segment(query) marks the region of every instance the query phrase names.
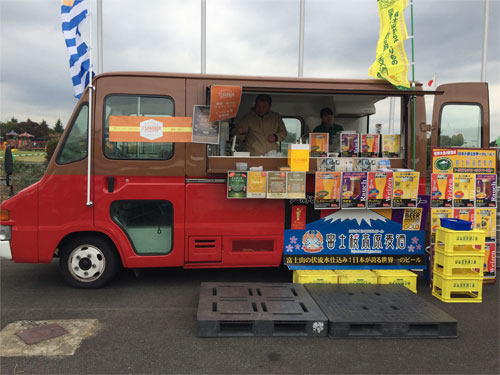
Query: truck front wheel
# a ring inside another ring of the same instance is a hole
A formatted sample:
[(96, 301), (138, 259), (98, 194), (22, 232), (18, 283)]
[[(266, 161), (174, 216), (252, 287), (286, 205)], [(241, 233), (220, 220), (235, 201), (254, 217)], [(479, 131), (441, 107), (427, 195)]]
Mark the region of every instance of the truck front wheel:
[(92, 236), (87, 235), (70, 239), (63, 245), (61, 250), (59, 267), (64, 279), (73, 287), (90, 289), (103, 287), (114, 278), (119, 268), (119, 259), (114, 247), (109, 241), (100, 237)]

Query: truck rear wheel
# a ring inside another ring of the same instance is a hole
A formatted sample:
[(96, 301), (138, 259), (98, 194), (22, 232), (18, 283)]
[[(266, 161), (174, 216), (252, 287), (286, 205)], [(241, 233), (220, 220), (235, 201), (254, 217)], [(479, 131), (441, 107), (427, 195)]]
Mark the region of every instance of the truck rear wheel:
[(90, 289), (103, 287), (113, 279), (119, 268), (119, 258), (113, 245), (107, 240), (100, 237), (87, 235), (71, 239), (64, 244), (61, 250), (59, 267), (64, 280), (74, 287)]

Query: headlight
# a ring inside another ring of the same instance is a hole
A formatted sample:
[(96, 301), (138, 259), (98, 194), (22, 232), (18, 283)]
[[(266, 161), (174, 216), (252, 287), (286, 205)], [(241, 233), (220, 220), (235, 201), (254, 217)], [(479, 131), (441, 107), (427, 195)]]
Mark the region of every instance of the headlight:
[(4, 225), (0, 225), (0, 241), (10, 241), (11, 239), (11, 226)]

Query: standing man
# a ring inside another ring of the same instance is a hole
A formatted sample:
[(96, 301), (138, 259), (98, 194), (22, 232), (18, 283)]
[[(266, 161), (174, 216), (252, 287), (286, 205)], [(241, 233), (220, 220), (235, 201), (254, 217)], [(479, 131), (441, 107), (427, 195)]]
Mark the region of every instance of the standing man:
[(332, 109), (328, 107), (321, 109), (320, 114), (321, 119), (322, 123), (314, 128), (313, 133), (329, 133), (330, 142), (336, 134), (343, 131), (345, 129), (339, 125), (334, 123), (334, 115)]
[(280, 115), (276, 112), (270, 111), (272, 102), (271, 96), (264, 94), (259, 94), (256, 98), (255, 105), (249, 113), (244, 116), (239, 126), (235, 131), (235, 135), (242, 135), (246, 137), (246, 146), (251, 156), (261, 156), (272, 150), (279, 152), (280, 148), (278, 143), (284, 140), (288, 134)]

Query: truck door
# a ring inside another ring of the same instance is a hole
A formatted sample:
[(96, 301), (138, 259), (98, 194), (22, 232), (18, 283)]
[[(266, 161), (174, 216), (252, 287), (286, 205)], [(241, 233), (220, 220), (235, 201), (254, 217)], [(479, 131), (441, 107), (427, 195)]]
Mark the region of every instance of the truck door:
[(149, 267), (178, 266), (183, 264), (184, 256), (184, 227), (185, 143), (154, 142), (154, 139), (136, 138), (125, 141), (113, 141), (109, 134), (120, 130), (120, 126), (110, 125), (110, 116), (128, 116), (128, 120), (137, 122), (137, 135), (143, 129), (141, 123), (152, 117), (156, 118), (185, 115), (185, 83), (183, 79), (159, 77), (104, 76), (101, 80), (97, 80), (94, 156), (94, 187), (93, 191), (94, 213), (94, 224), (112, 238), (120, 253), (125, 267)]
[(435, 96), (433, 109), (432, 124), (431, 147), (488, 147), (489, 139), (489, 106), (488, 87), (487, 83), (471, 82), (473, 83), (461, 83), (445, 84), (440, 86), (435, 90), (444, 92), (444, 94)]

